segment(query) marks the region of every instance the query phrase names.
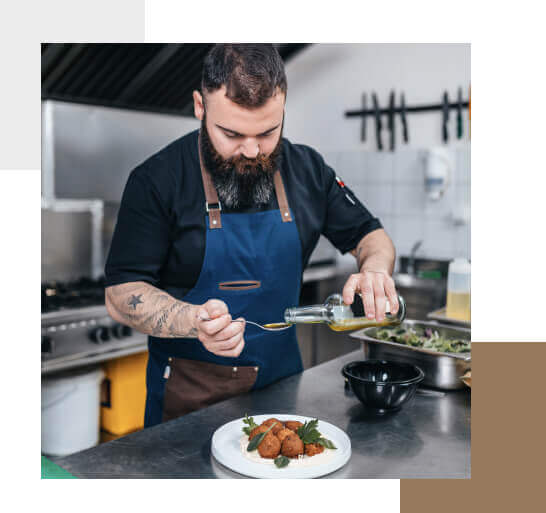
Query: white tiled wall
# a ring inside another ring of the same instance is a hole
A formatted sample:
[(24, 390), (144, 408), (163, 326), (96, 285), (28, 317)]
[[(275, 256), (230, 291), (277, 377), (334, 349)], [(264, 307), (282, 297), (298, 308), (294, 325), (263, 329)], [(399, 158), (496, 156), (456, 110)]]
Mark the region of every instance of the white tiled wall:
[(427, 197), (424, 186), (424, 170), (426, 149), (402, 149), (393, 153), (387, 152), (351, 151), (331, 152), (322, 154), (326, 161), (354, 192), (372, 213), (380, 218), (386, 230), (394, 241), (398, 255), (408, 255), (414, 243), (421, 239), (423, 243), (417, 255), (421, 257), (438, 258), (452, 258), (461, 256), (470, 259), (470, 221), (464, 222), (465, 213), (469, 219), (470, 207), (470, 144), (448, 149), (454, 167), (448, 188), (441, 199), (433, 201)]

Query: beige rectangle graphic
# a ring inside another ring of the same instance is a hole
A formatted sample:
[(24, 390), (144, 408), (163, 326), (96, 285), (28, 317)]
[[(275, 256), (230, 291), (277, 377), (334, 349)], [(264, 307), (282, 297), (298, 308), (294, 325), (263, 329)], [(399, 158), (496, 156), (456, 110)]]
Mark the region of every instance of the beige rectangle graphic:
[(472, 343), (472, 478), (468, 480), (401, 480), (400, 500), (402, 513), (454, 512), (461, 513), (493, 511), (497, 513), (507, 511), (538, 511), (543, 509), (542, 488), (544, 484), (544, 463), (546, 459), (546, 404), (544, 383), (546, 359), (546, 343)]

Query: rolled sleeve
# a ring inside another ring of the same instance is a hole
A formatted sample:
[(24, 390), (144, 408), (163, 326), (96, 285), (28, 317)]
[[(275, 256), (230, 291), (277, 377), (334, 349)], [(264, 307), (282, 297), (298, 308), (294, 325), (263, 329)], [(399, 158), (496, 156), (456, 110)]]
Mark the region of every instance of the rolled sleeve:
[(161, 197), (155, 185), (141, 169), (137, 168), (131, 174), (126, 185), (121, 202), (116, 226), (112, 240), (105, 268), (105, 282), (107, 286), (136, 281), (144, 281), (156, 286), (160, 283), (160, 272), (168, 253), (170, 236), (168, 206), (167, 201)]
[(372, 215), (368, 209), (363, 205), (350, 188), (346, 186), (342, 187), (336, 180), (336, 175), (333, 169), (324, 164), (323, 171), (327, 189), (327, 213), (322, 233), (341, 253), (345, 253), (355, 248), (363, 237), (375, 230), (383, 228), (380, 220)]

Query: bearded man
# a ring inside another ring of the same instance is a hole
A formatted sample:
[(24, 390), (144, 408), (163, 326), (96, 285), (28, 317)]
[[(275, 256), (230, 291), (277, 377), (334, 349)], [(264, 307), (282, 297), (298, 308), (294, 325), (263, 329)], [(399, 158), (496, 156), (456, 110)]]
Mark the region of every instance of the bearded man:
[(287, 85), (283, 62), (272, 44), (221, 44), (213, 47), (204, 61), (201, 90), (193, 93), (195, 115), (201, 122), (201, 128), (176, 140), (133, 170), (126, 185), (106, 267), (106, 304), (112, 319), (149, 335), (145, 427), (151, 426), (245, 392), (260, 388), (303, 370), (295, 327), (281, 332), (266, 332), (245, 323), (245, 318), (261, 324), (282, 321), (285, 308), (298, 305), (302, 273), (322, 233), (343, 253), (350, 251), (357, 258), (359, 271), (348, 278), (343, 290), (344, 302), (352, 304), (355, 293), (361, 294), (367, 315), (380, 321), (384, 318), (387, 298), (395, 314), (398, 304), (392, 274), (395, 256), (393, 244), (380, 223), (341, 181), (315, 150), (282, 137)]

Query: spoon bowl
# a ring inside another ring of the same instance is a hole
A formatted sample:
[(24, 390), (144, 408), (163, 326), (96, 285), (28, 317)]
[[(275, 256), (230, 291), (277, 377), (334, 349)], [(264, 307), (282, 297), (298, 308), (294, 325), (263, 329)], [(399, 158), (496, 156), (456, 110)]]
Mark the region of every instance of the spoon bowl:
[[(287, 330), (293, 326), (293, 324), (279, 323), (272, 323), (268, 325), (263, 325), (250, 321), (246, 320), (242, 320), (236, 319), (231, 322), (245, 322), (252, 325), (257, 327), (265, 331), (270, 331), (275, 332)], [(213, 319), (207, 318), (199, 318), (203, 321), (209, 321)]]

